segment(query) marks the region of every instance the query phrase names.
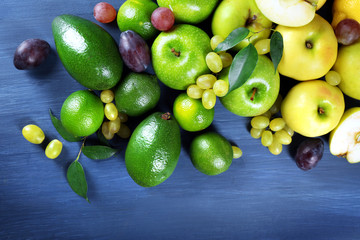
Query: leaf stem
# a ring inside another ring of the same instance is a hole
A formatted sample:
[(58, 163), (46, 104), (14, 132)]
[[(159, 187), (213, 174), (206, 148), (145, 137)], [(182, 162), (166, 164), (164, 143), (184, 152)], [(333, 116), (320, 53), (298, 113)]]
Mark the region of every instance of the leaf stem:
[(80, 149), (76, 159), (74, 160), (77, 161), (78, 161), (80, 157), (82, 150), (85, 144), (86, 138), (85, 136)]

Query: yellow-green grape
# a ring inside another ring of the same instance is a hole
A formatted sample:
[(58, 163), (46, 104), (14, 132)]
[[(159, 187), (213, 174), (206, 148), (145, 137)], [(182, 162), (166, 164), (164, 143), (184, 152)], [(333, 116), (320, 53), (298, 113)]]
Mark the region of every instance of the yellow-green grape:
[(273, 114), (269, 111), (266, 111), (266, 112), (260, 115), (260, 116), (264, 116), (270, 119), (272, 115)]
[(188, 86), (187, 91), (187, 95), (191, 98), (196, 99), (200, 99), (203, 93), (204, 89), (201, 89), (198, 85), (194, 84), (192, 84)]
[(235, 146), (232, 146), (233, 154), (233, 158), (236, 159), (241, 157), (242, 155), (242, 151), (239, 147)]
[(205, 109), (211, 109), (215, 106), (216, 102), (216, 96), (213, 90), (214, 89), (208, 89), (206, 90), (205, 90), (202, 96), (202, 103)]
[(36, 125), (30, 124), (28, 125), (27, 125), (22, 129), (22, 133), (25, 139), (30, 142), (34, 144), (41, 144), (45, 138), (45, 135), (41, 128)]
[(196, 80), (196, 85), (202, 89), (208, 89), (212, 88), (214, 83), (215, 83), (217, 79), (214, 75), (210, 74), (206, 74), (199, 76)]
[(213, 86), (213, 90), (216, 96), (221, 97), (225, 96), (228, 92), (229, 90), (229, 86), (228, 82), (220, 79), (216, 81)]
[(111, 133), (115, 133), (118, 132), (121, 126), (121, 121), (119, 117), (118, 117), (114, 120), (110, 120), (109, 123), (109, 130)]
[(269, 53), (270, 51), (270, 39), (262, 39), (258, 41), (257, 41), (254, 46), (256, 49), (259, 55), (263, 55)]
[(62, 150), (63, 144), (59, 140), (55, 139), (48, 144), (45, 150), (45, 154), (49, 159), (53, 159), (57, 158), (60, 154)]
[(123, 123), (128, 121), (128, 115), (124, 113), (120, 112), (119, 114), (118, 112), (118, 115), (120, 119), (121, 122)]
[(250, 134), (254, 139), (258, 139), (262, 137), (261, 136), (263, 132), (265, 129), (262, 129), (252, 128), (251, 127)]
[(216, 50), (215, 49), (218, 45), (220, 43), (224, 41), (224, 38), (222, 36), (218, 35), (214, 35), (210, 40), (210, 43), (212, 50)]
[(276, 140), (277, 141), (281, 144), (285, 145), (289, 145), (292, 141), (292, 137), (283, 129), (282, 130), (275, 132), (274, 136)]
[(123, 124), (122, 123), (120, 129), (116, 134), (121, 138), (126, 139), (130, 137), (131, 133), (131, 131), (127, 125)]
[(114, 99), (114, 94), (112, 90), (103, 90), (100, 94), (100, 98), (103, 103), (109, 103), (113, 101)]
[(282, 144), (280, 143), (276, 140), (274, 140), (270, 146), (268, 146), (269, 151), (274, 155), (279, 155), (282, 151)]
[(270, 121), (268, 117), (262, 116), (256, 116), (252, 118), (251, 122), (251, 126), (254, 128), (260, 129), (264, 129), (268, 126)]
[(206, 56), (205, 60), (208, 67), (212, 72), (216, 73), (220, 72), (223, 68), (223, 66), (222, 61), (220, 57), (217, 53), (213, 52), (209, 52)]
[(275, 102), (269, 110), (272, 115), (278, 113), (280, 111), (281, 105), (283, 99), (281, 95), (279, 94)]
[(231, 54), (226, 52), (220, 52), (218, 53), (222, 61), (223, 67), (224, 68), (228, 67), (232, 64), (233, 58)]
[(273, 141), (273, 133), (271, 131), (267, 130), (266, 130), (262, 133), (261, 138), (261, 142), (263, 146), (267, 146), (266, 147), (271, 145)]
[(333, 86), (334, 86), (338, 85), (341, 81), (341, 75), (337, 72), (333, 70), (329, 71), (325, 76), (325, 78), (326, 82)]
[(114, 103), (110, 102), (112, 103), (109, 103), (105, 104), (104, 112), (107, 119), (110, 120), (115, 120), (118, 116), (118, 111)]
[(284, 128), (286, 124), (283, 118), (275, 118), (271, 120), (269, 124), (270, 129), (275, 132), (280, 130)]
[(108, 140), (109, 140), (113, 139), (114, 135), (115, 134), (111, 132), (109, 126), (109, 121), (104, 121), (102, 125), (102, 133), (104, 137)]
[(284, 130), (292, 137), (294, 134), (294, 130), (293, 130), (287, 125), (285, 125)]

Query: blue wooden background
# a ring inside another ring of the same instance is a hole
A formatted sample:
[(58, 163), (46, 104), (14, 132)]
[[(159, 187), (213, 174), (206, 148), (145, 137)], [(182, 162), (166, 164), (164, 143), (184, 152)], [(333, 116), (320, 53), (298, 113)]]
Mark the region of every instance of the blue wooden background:
[[(183, 132), (183, 147), (178, 165), (172, 176), (165, 183), (153, 188), (143, 188), (135, 184), (127, 174), (124, 162), (125, 142), (120, 142), (121, 152), (116, 157), (103, 161), (95, 161), (82, 156), (80, 161), (84, 167), (88, 183), (90, 204), (73, 192), (67, 183), (65, 170), (78, 154), (80, 143), (65, 142), (55, 130), (48, 115), (49, 107), (57, 117), (63, 101), (70, 93), (84, 88), (68, 75), (57, 56), (51, 30), (51, 22), (59, 14), (73, 14), (95, 21), (92, 16), (92, 10), (97, 1), (91, 0), (42, 0), (36, 1), (24, 0), (20, 1), (2, 0), (0, 4), (0, 103), (0, 239), (196, 239), (314, 239), (319, 240), (360, 239), (360, 164), (351, 165), (345, 160), (332, 156), (328, 149), (328, 135), (322, 138), (326, 142), (324, 156), (315, 169), (305, 172), (298, 169), (293, 159), (294, 147), (285, 147), (280, 156), (272, 156), (259, 140), (252, 139), (249, 133), (249, 119), (237, 116), (225, 110), (219, 102), (216, 106), (215, 120), (210, 129), (220, 133), (243, 150), (243, 157), (235, 161), (227, 172), (217, 176), (207, 176), (197, 171), (191, 164), (187, 150), (193, 135)], [(50, 42), (52, 52), (46, 64), (33, 71), (20, 71), (15, 69), (12, 62), (15, 48), (26, 38), (40, 38)], [(57, 160), (50, 160), (45, 157), (43, 147), (26, 142), (21, 133), (22, 127), (30, 123), (37, 124), (43, 129), (48, 139), (59, 138), (64, 144), (63, 152)], [(161, 102), (156, 110), (171, 111), (173, 100), (179, 92), (170, 90), (163, 86)], [(120, 32), (114, 22), (103, 26), (118, 41)], [(286, 94), (286, 86), (294, 84), (293, 80), (282, 79), (282, 93)], [(328, 1), (322, 11), (329, 19), (332, 1)], [(346, 98), (347, 106), (359, 106), (360, 102)], [(108, 0), (117, 10), (124, 1)], [(140, 119), (130, 119), (133, 129)], [(293, 141), (300, 141), (298, 135)]]

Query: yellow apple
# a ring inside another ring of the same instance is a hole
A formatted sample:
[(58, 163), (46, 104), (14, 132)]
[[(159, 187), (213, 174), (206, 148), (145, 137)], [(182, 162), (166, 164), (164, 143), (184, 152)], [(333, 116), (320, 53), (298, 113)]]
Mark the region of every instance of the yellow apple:
[(316, 10), (319, 10), (326, 2), (326, 0), (319, 0), (317, 4)]
[(307, 137), (318, 137), (327, 134), (335, 128), (339, 122), (344, 112), (345, 107), (344, 96), (340, 89), (327, 83), (326, 81), (320, 80), (313, 80), (311, 81), (307, 81), (301, 82), (292, 87), (284, 99), (281, 105), (281, 114), (287, 125), (296, 132)]
[(343, 115), (339, 123), (335, 129), (330, 133), (329, 142), (330, 153), (336, 156), (345, 157), (349, 163), (355, 163), (360, 162), (360, 107), (354, 107), (347, 110)]
[(337, 72), (341, 75), (341, 81), (338, 86), (343, 92), (345, 94), (355, 99), (360, 100), (360, 40), (350, 45), (343, 45), (339, 48), (338, 57), (333, 68)]
[(315, 17), (309, 24), (301, 27), (287, 27), (279, 25), (274, 29), (282, 34), (284, 46), (282, 58), (278, 66), (279, 73), (285, 76), (302, 81), (316, 79), (320, 78), (326, 74), (331, 68), (335, 62), (337, 57), (338, 45), (337, 39), (331, 26), (326, 20), (317, 14)]

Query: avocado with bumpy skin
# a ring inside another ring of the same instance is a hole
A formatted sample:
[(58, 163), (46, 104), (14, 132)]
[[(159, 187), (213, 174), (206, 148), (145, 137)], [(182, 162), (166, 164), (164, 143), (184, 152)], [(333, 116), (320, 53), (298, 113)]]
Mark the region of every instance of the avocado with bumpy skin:
[(179, 126), (176, 120), (168, 113), (155, 112), (143, 120), (136, 128), (131, 136), (125, 152), (125, 161), (127, 170), (131, 178), (139, 185), (145, 187), (153, 187), (163, 182), (170, 177), (176, 166), (180, 155), (181, 147), (181, 139)]
[(65, 68), (72, 77), (85, 87), (95, 90), (103, 90), (112, 88), (118, 83), (121, 77), (123, 69), (123, 63), (116, 43), (110, 34), (98, 25), (86, 19), (76, 16), (64, 14), (56, 17), (52, 23), (52, 30), (57, 52)]

